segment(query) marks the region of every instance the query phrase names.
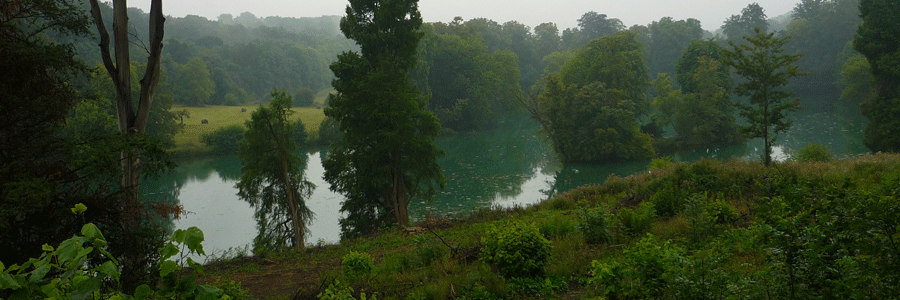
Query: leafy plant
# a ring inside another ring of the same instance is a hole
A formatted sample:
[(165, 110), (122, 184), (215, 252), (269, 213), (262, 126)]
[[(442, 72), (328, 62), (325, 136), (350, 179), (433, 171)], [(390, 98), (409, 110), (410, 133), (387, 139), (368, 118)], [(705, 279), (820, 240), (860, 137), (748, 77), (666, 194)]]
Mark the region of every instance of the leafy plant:
[(673, 283), (671, 279), (682, 273), (684, 261), (683, 250), (677, 246), (664, 241), (661, 246), (659, 242), (652, 234), (648, 234), (632, 247), (624, 250), (624, 260), (608, 262), (592, 261), (593, 272), (594, 276), (590, 283), (600, 286), (601, 293), (610, 298), (619, 299), (659, 299), (664, 297)]
[(632, 208), (623, 208), (616, 214), (619, 224), (620, 233), (627, 236), (638, 236), (649, 230), (656, 215), (653, 202), (644, 202), (637, 206)]
[(585, 242), (589, 244), (598, 244), (610, 242), (613, 239), (610, 231), (611, 216), (605, 208), (601, 207), (595, 207), (581, 210), (579, 214), (581, 221), (578, 225), (578, 229), (582, 232)]
[[(343, 285), (340, 281), (335, 281), (335, 283), (330, 284), (324, 292), (317, 294), (317, 299), (324, 300), (358, 300), (353, 295), (354, 290), (352, 287)], [(373, 294), (371, 298), (367, 298), (366, 293), (360, 293), (360, 297), (359, 300), (365, 300), (369, 299), (373, 300), (377, 300), (377, 294)]]
[(517, 277), (532, 277), (544, 275), (544, 266), (550, 257), (551, 245), (549, 241), (541, 235), (537, 227), (516, 221), (510, 221), (493, 225), (482, 238), (482, 243), (485, 245), (481, 254), (484, 261), (498, 268), (503, 276), (508, 278)]
[(810, 144), (802, 148), (798, 151), (793, 159), (800, 162), (825, 162), (833, 160), (833, 156), (830, 152), (827, 146), (815, 143), (810, 143)]
[(370, 275), (375, 269), (375, 265), (369, 254), (353, 251), (348, 254), (343, 256), (342, 261), (342, 271), (345, 277), (346, 278), (351, 281), (356, 281), (364, 278)]

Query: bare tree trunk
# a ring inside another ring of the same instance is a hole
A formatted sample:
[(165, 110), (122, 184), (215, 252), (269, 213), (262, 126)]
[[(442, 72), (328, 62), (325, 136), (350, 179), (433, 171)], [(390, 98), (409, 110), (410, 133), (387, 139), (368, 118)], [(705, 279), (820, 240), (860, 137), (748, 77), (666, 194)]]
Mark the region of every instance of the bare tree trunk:
[(294, 247), (300, 249), (306, 248), (304, 238), (305, 234), (304, 223), (300, 215), (298, 193), (289, 172), (289, 161), (286, 153), (284, 153), (283, 149), (279, 149), (283, 171), (282, 174), (283, 180), (287, 193), (287, 198), (292, 218), (292, 228), (294, 239), (293, 238)]
[[(104, 66), (111, 78), (116, 92), (115, 98), (119, 128), (120, 132), (131, 137), (141, 137), (145, 132), (154, 90), (159, 81), (160, 61), (165, 18), (162, 13), (162, 0), (152, 0), (150, 13), (149, 54), (145, 75), (140, 81), (140, 97), (136, 112), (131, 95), (131, 79), (127, 6), (127, 0), (113, 0), (113, 17), (114, 61), (110, 51), (110, 37), (105, 26), (98, 1), (90, 0), (92, 18), (100, 36), (99, 45)], [(145, 210), (140, 201), (139, 193), (141, 170), (140, 153), (139, 149), (124, 149), (121, 155), (122, 183), (122, 218), (120, 222), (126, 233), (140, 231)], [(130, 270), (138, 270), (143, 267), (145, 258), (135, 253), (126, 253), (122, 259), (123, 277), (128, 277), (139, 276), (139, 274), (131, 274)], [(128, 290), (138, 283), (123, 278), (123, 284)], [(131, 240), (122, 242), (132, 244)], [(137, 238), (130, 235), (129, 238)]]

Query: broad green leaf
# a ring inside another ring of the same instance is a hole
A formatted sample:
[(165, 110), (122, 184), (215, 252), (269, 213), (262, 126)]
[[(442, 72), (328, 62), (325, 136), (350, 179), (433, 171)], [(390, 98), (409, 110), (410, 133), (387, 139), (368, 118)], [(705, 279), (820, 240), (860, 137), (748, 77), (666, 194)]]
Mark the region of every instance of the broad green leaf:
[(51, 252), (54, 251), (54, 247), (46, 243), (42, 245), (42, 250), (47, 252)]
[(203, 253), (202, 242), (204, 241), (204, 237), (203, 233), (199, 228), (195, 227), (191, 227), (188, 229), (188, 233), (185, 239), (184, 244), (188, 246), (189, 249), (198, 253), (198, 254), (205, 255), (204, 251)]
[(76, 238), (71, 238), (62, 242), (59, 246), (56, 252), (58, 256), (58, 263), (61, 265), (66, 265), (68, 262), (76, 257), (80, 251), (84, 249)]
[(13, 276), (9, 274), (5, 273), (0, 273), (0, 290), (9, 289), (15, 290), (21, 288), (21, 286)]
[(153, 296), (154, 292), (152, 288), (145, 284), (140, 286), (135, 290), (134, 297), (136, 300), (140, 300), (149, 299)]
[(82, 227), (81, 234), (86, 237), (90, 238), (91, 240), (95, 239), (99, 239), (105, 241), (105, 238), (97, 226), (92, 223), (87, 223)]
[(183, 230), (179, 229), (174, 232), (172, 236), (172, 240), (179, 243), (184, 243), (185, 235), (186, 237), (186, 232)]
[(121, 275), (119, 271), (118, 270), (118, 266), (112, 262), (110, 261), (106, 261), (98, 268), (99, 272), (108, 276), (116, 280), (117, 281), (119, 280)]
[(82, 300), (86, 299), (94, 293), (92, 292), (99, 290), (101, 286), (101, 279), (94, 277), (92, 277), (85, 280), (82, 280), (74, 284), (75, 290), (70, 293), (71, 299), (78, 300)]
[(30, 282), (34, 283), (38, 281), (43, 280), (46, 275), (51, 269), (52, 268), (48, 265), (42, 265), (33, 270), (29, 279)]
[(161, 260), (166, 260), (171, 257), (175, 255), (179, 252), (178, 248), (173, 244), (168, 242), (165, 246), (159, 249), (159, 253), (161, 257)]
[(216, 299), (220, 289), (213, 286), (205, 285), (196, 285), (195, 295), (197, 296), (197, 299)]
[(161, 277), (165, 277), (171, 273), (175, 270), (177, 266), (175, 262), (174, 261), (166, 260), (161, 264), (160, 269), (160, 275)]

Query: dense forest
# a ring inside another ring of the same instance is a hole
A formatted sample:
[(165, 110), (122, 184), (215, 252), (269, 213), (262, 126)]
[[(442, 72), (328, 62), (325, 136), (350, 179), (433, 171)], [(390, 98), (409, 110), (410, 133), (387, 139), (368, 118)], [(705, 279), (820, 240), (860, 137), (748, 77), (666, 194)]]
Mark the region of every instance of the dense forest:
[[(340, 225), (345, 247), (323, 259), (338, 258), (345, 285), (323, 278), (314, 297), (353, 299), (353, 285), (404, 295), (401, 289), (439, 276), (449, 282), (424, 298), (506, 299), (548, 295), (579, 287), (594, 296), (621, 299), (714, 297), (713, 289), (734, 298), (818, 298), (837, 294), (863, 299), (897, 295), (898, 179), (895, 156), (882, 154), (836, 163), (818, 144), (800, 150), (789, 164), (772, 159), (774, 141), (792, 126), (791, 114), (804, 109), (868, 119), (862, 143), (872, 152), (900, 152), (900, 29), (897, 4), (887, 0), (802, 0), (786, 15), (770, 16), (755, 2), (729, 17), (713, 33), (702, 28), (699, 20), (664, 17), (650, 23), (627, 26), (618, 19), (595, 11), (584, 12), (573, 29), (546, 22), (532, 28), (516, 21), (501, 23), (483, 18), (424, 23), (415, 0), (381, 1), (350, 0), (346, 16), (295, 18), (221, 14), (216, 20), (195, 16), (162, 18), (161, 0), (154, 0), (150, 13), (124, 6), (125, 1), (20, 0), (0, 3), (0, 221), (0, 298), (12, 298), (241, 298), (249, 295), (233, 282), (214, 286), (194, 283), (203, 268), (188, 255), (203, 255), (203, 233), (195, 228), (170, 232), (170, 221), (185, 212), (172, 201), (150, 202), (140, 194), (141, 181), (176, 168), (172, 155), (188, 114), (185, 107), (256, 105), (245, 125), (224, 126), (203, 137), (215, 152), (240, 156), (239, 196), (254, 208), (259, 232), (252, 249), (260, 260), (273, 253), (305, 254), (307, 227), (314, 213), (305, 204), (312, 191), (298, 150), (311, 143), (330, 146), (322, 160), (329, 189), (342, 194)], [(434, 143), (438, 137), (477, 134), (518, 115), (532, 118), (562, 163), (604, 163), (651, 160), (648, 173), (623, 179), (611, 175), (607, 183), (559, 195), (539, 208), (488, 211), (459, 222), (463, 237), (452, 245), (431, 229), (451, 228), (440, 219), (426, 229), (444, 246), (422, 248), (426, 238), (412, 237), (418, 256), (377, 272), (364, 238), (411, 228), (410, 202), (430, 199), (447, 182), (438, 160), (445, 152)], [(703, 161), (695, 164), (674, 163), (666, 155), (678, 150), (743, 143), (750, 139), (763, 139), (763, 163)], [(320, 109), (324, 119), (313, 133), (292, 116), (296, 108)], [(479, 240), (465, 228), (480, 220), (491, 224), (476, 228)], [(573, 274), (547, 265), (548, 260), (577, 271)], [(442, 261), (430, 276), (416, 273)], [(445, 279), (468, 272), (478, 279)], [(551, 214), (553, 223), (530, 218)], [(467, 282), (458, 295), (453, 283)], [(161, 199), (177, 198), (176, 188)]]

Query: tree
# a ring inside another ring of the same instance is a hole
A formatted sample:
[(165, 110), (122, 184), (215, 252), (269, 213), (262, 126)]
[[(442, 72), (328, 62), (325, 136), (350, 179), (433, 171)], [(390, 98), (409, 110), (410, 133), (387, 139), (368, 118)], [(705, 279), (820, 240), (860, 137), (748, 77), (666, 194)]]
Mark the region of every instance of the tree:
[(900, 8), (896, 1), (882, 0), (860, 0), (860, 12), (863, 22), (858, 28), (853, 41), (854, 49), (865, 56), (871, 68), (875, 88), (877, 96), (863, 103), (862, 107), (863, 113), (869, 121), (865, 130), (864, 143), (872, 152), (880, 151), (895, 152), (900, 151), (900, 99), (900, 25), (896, 20), (900, 12)]
[[(160, 78), (160, 62), (165, 19), (162, 12), (162, 0), (153, 0), (151, 4), (149, 24), (148, 58), (145, 71), (140, 83), (140, 91), (138, 99), (134, 99), (132, 92), (129, 28), (126, 0), (113, 0), (113, 42), (115, 47), (114, 58), (110, 53), (110, 36), (104, 23), (98, 0), (90, 0), (92, 17), (100, 38), (99, 46), (103, 63), (115, 87), (115, 99), (119, 133), (140, 140), (145, 133), (149, 119), (154, 93)], [(124, 211), (122, 217), (122, 224), (126, 231), (138, 232), (142, 230), (142, 221), (147, 209), (140, 201), (139, 190), (142, 169), (141, 152), (137, 147), (122, 150), (121, 170), (122, 207)], [(124, 274), (131, 274), (135, 270), (145, 268), (146, 263), (139, 253), (126, 253), (122, 260)], [(127, 291), (136, 287), (139, 279), (123, 279)], [(124, 244), (140, 244), (132, 240), (124, 240)], [(138, 238), (136, 235), (128, 238)]]
[(210, 71), (206, 63), (198, 57), (193, 57), (185, 64), (175, 64), (175, 74), (173, 84), (173, 90), (175, 98), (179, 103), (191, 106), (202, 106), (208, 103), (216, 90), (216, 86), (210, 75)]
[(298, 147), (295, 136), (294, 126), (290, 120), (292, 97), (282, 90), (272, 90), (271, 95), (272, 100), (268, 107), (262, 106), (252, 113), (251, 119), (245, 123), (246, 129), (243, 139), (239, 143), (239, 155), (242, 160), (241, 177), (236, 186), (239, 190), (238, 195), (256, 209), (255, 215), (259, 232), (254, 241), (254, 250), (272, 250), (289, 246), (302, 249), (305, 245), (306, 225), (311, 221), (312, 213), (306, 205), (304, 199), (310, 195), (313, 185), (304, 178), (301, 159), (296, 154)]
[[(724, 50), (726, 50), (714, 41), (693, 40), (688, 46), (675, 65), (675, 75), (678, 83), (684, 93), (692, 93), (697, 91), (702, 83), (697, 81), (694, 75), (700, 67), (700, 62), (703, 57), (719, 61), (723, 60), (725, 55)], [(715, 80), (716, 85), (727, 89), (731, 89), (733, 85), (730, 68), (722, 66), (718, 70)]]
[(612, 161), (650, 158), (654, 154), (651, 137), (640, 132), (637, 119), (648, 112), (649, 107), (646, 98), (646, 91), (649, 86), (642, 50), (633, 33), (624, 31), (592, 41), (583, 47), (579, 53), (565, 64), (560, 72), (548, 76), (544, 90), (537, 98), (537, 108), (527, 105), (533, 116), (542, 123), (543, 131), (549, 135), (557, 152), (568, 162), (587, 161)]
[(677, 141), (679, 145), (687, 147), (718, 145), (733, 143), (741, 140), (738, 131), (733, 111), (734, 107), (728, 96), (727, 87), (721, 84), (720, 78), (722, 67), (718, 61), (707, 56), (701, 56), (698, 62), (698, 67), (690, 73), (683, 77), (690, 77), (690, 82), (696, 83), (692, 92), (682, 94), (683, 91), (672, 90), (671, 78), (661, 75), (654, 83), (657, 92), (663, 97), (657, 97), (654, 101), (654, 105), (658, 107), (665, 116), (658, 121), (662, 126), (671, 122), (677, 135)]
[(440, 125), (436, 117), (424, 108), (424, 100), (409, 80), (409, 71), (415, 66), (417, 46), (421, 37), (420, 27), (422, 23), (416, 0), (375, 1), (369, 0), (351, 0), (340, 26), (345, 36), (356, 41), (361, 50), (361, 55), (356, 52), (343, 52), (331, 66), (336, 78), (332, 83), (336, 93), (331, 95), (325, 114), (339, 122), (343, 139), (333, 145), (323, 164), (326, 170), (324, 179), (331, 184), (331, 189), (344, 194), (346, 198), (341, 209), (348, 216), (340, 221), (345, 236), (369, 232), (384, 224), (398, 223), (403, 226), (409, 225), (408, 205), (413, 197), (431, 197), (436, 186), (444, 187), (444, 177), (436, 158), (444, 154), (436, 148), (434, 140), (440, 132)]
[(785, 54), (784, 45), (789, 41), (788, 37), (776, 38), (773, 33), (766, 34), (756, 27), (756, 35), (743, 38), (748, 42), (740, 45), (729, 41), (732, 49), (725, 51), (725, 64), (733, 68), (735, 73), (746, 80), (735, 87), (734, 94), (741, 96), (749, 96), (749, 105), (736, 102), (740, 115), (747, 118), (749, 124), (741, 129), (742, 133), (749, 138), (763, 138), (765, 147), (764, 164), (768, 167), (771, 163), (772, 146), (778, 133), (786, 131), (791, 125), (792, 121), (786, 119), (785, 113), (799, 110), (799, 99), (789, 100), (795, 93), (791, 91), (786, 91), (782, 89), (793, 77), (804, 75), (794, 64), (803, 54)]
[(763, 32), (768, 32), (768, 24), (764, 10), (758, 3), (751, 3), (741, 11), (741, 15), (733, 15), (727, 19), (721, 27), (728, 40), (738, 44), (743, 43), (743, 36), (753, 36), (755, 28), (759, 28)]
[(650, 74), (656, 74), (660, 73), (675, 74), (676, 61), (681, 57), (685, 50), (694, 40), (698, 40), (702, 37), (703, 31), (698, 20), (694, 19), (681, 20), (677, 21), (670, 17), (665, 17), (655, 21), (647, 26), (649, 38), (648, 44), (646, 42), (647, 63)]
[(60, 207), (70, 207), (70, 198), (65, 196), (74, 173), (63, 160), (68, 146), (63, 137), (58, 134), (65, 124), (66, 117), (70, 110), (82, 97), (70, 83), (71, 79), (84, 73), (87, 68), (75, 57), (73, 44), (53, 42), (48, 34), (85, 36), (89, 34), (89, 21), (76, 2), (62, 0), (25, 0), (13, 2), (5, 1), (0, 5), (0, 75), (0, 250), (0, 260), (7, 265), (26, 262), (29, 257), (41, 255), (41, 244), (60, 242), (74, 233), (66, 227), (72, 219), (61, 212)]
[(298, 90), (294, 98), (294, 106), (299, 107), (308, 107), (313, 106), (314, 103), (315, 93), (312, 89), (304, 87)]

